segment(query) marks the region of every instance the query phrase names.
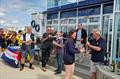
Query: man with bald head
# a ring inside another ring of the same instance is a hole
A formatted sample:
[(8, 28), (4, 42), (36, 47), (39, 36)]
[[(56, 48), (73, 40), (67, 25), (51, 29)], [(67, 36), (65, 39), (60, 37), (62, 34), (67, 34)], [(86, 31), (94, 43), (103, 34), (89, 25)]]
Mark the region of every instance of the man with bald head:
[(42, 45), (41, 44), (42, 56), (42, 70), (45, 71), (46, 71), (46, 65), (49, 59), (51, 50), (53, 46), (53, 31), (52, 27), (47, 27), (47, 32), (43, 34), (42, 41), (41, 39)]
[(21, 38), (22, 42), (21, 51), (22, 56), (21, 63), (20, 71), (22, 71), (24, 69), (25, 59), (25, 58), (28, 54), (29, 52), (30, 56), (30, 60), (29, 63), (30, 63), (29, 67), (30, 69), (34, 69), (34, 67), (32, 67), (32, 66), (34, 59), (34, 45), (35, 41), (34, 38), (35, 40), (34, 35), (32, 32), (32, 27), (28, 26), (27, 28), (26, 26), (26, 34), (25, 32)]

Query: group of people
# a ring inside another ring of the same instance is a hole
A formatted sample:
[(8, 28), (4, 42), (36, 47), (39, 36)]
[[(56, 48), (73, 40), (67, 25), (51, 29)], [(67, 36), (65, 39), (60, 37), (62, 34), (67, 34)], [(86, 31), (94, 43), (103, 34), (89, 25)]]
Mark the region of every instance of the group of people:
[[(86, 47), (89, 48), (90, 52), (88, 53), (91, 54), (91, 79), (97, 79), (96, 74), (96, 65), (103, 65), (104, 63), (104, 59), (106, 51), (107, 46), (106, 43), (105, 39), (103, 37), (102, 39), (101, 32), (98, 28), (92, 30), (92, 37), (90, 37), (94, 39), (91, 40), (90, 38), (89, 41), (86, 41), (87, 35), (85, 32), (86, 32), (85, 29), (81, 28), (83, 29), (79, 29), (81, 30), (81, 34), (80, 37), (81, 35), (81, 40), (77, 40), (81, 42), (78, 44), (82, 45), (80, 47), (78, 46), (76, 50), (75, 43), (74, 41), (77, 41), (73, 39), (75, 39), (77, 34), (75, 33), (77, 33), (76, 30), (71, 30), (69, 33), (69, 37), (67, 41), (66, 42), (66, 47), (65, 45), (66, 50), (64, 51), (66, 51), (64, 57), (65, 70), (66, 76), (65, 74), (65, 79), (72, 79), (72, 76), (74, 72), (75, 62), (75, 53), (82, 53), (86, 51), (83, 51), (83, 47), (86, 48)], [(82, 27), (82, 25), (79, 26)]]
[[(85, 52), (86, 47), (89, 48), (90, 52), (88, 53), (91, 54), (91, 70), (92, 74), (91, 79), (96, 79), (96, 65), (103, 64), (104, 62), (104, 57), (106, 50), (106, 42), (104, 38), (102, 38), (101, 33), (101, 31), (97, 28), (92, 30), (92, 36), (90, 36), (94, 39), (90, 40), (89, 39), (87, 33), (82, 24), (78, 24), (78, 29), (71, 29), (68, 33), (66, 37), (62, 31), (60, 32), (55, 31), (53, 27), (47, 27), (47, 29), (46, 33), (43, 33), (43, 35), (40, 41), (40, 46), (42, 57), (41, 61), (42, 65), (42, 69), (43, 71), (47, 71), (47, 69), (46, 65), (49, 59), (50, 55), (53, 50), (55, 50), (56, 57), (57, 63), (57, 69), (55, 70), (55, 74), (59, 74), (62, 73), (63, 68), (63, 64), (64, 64), (65, 70), (65, 78), (63, 79), (72, 79), (72, 76), (74, 72), (75, 64), (75, 59), (80, 57), (76, 57), (75, 54), (79, 54), (79, 53), (83, 55), (86, 51)], [(24, 70), (25, 58), (29, 52), (30, 56), (29, 68), (31, 69), (34, 69), (33, 65), (35, 50), (34, 51), (35, 44), (37, 44), (35, 37), (36, 36), (32, 33), (32, 29), (31, 27), (27, 27), (26, 30), (25, 34), (24, 32), (20, 30), (17, 35), (17, 33), (13, 31), (14, 32), (10, 32), (10, 31), (5, 33), (3, 29), (0, 29), (0, 39), (2, 42), (0, 41), (0, 49), (3, 50), (9, 45), (18, 45), (21, 47), (19, 51), (21, 52), (21, 64), (20, 71)], [(87, 40), (88, 38), (88, 42)], [(84, 48), (84, 52), (83, 50)], [(17, 39), (18, 38), (20, 39)], [(10, 41), (12, 42), (9, 42)]]
[(21, 45), (22, 45), (22, 44), (19, 39), (19, 37), (22, 33), (21, 29), (20, 31), (19, 29), (18, 33), (15, 31), (6, 30), (2, 28), (0, 28), (0, 51), (4, 51), (8, 46), (13, 45), (17, 45), (15, 46)]
[(0, 51), (5, 52), (7, 51), (5, 50), (9, 47), (7, 46), (13, 46), (11, 47), (15, 46), (19, 46), (21, 48), (18, 48), (20, 49), (16, 48), (16, 51), (18, 51), (21, 53), (19, 54), (21, 58), (20, 65), (21, 63), (20, 67), (21, 65), (20, 70), (20, 71), (24, 69), (25, 60), (27, 55), (29, 54), (30, 56), (30, 63), (29, 67), (30, 69), (34, 69), (32, 65), (33, 64), (34, 56), (35, 51), (34, 50), (35, 43), (36, 43), (34, 35), (32, 32), (32, 27), (26, 27), (25, 32), (24, 32), (21, 30), (18, 31), (18, 33), (15, 31), (6, 30), (1, 28), (0, 31)]
[[(57, 69), (55, 70), (55, 74), (60, 74), (62, 71), (63, 65), (62, 65), (64, 62), (65, 72), (65, 79), (72, 79), (72, 76), (74, 72), (75, 64), (75, 59), (80, 57), (76, 57), (75, 54), (81, 54), (83, 56), (85, 54), (86, 54), (86, 48), (89, 49), (89, 53), (87, 53), (87, 54), (91, 54), (91, 70), (92, 76), (91, 74), (91, 79), (96, 79), (96, 65), (103, 65), (104, 63), (104, 58), (106, 51), (106, 42), (104, 38), (102, 38), (101, 33), (101, 31), (97, 28), (93, 29), (90, 37), (88, 38), (88, 37), (87, 33), (82, 24), (80, 24), (79, 23), (77, 31), (76, 29), (71, 29), (68, 34), (67, 37), (64, 37), (64, 33), (62, 32), (56, 32), (52, 31), (51, 27), (49, 27), (47, 28), (47, 32), (43, 34), (43, 38), (41, 39), (42, 45), (41, 49), (42, 51), (42, 70), (45, 71), (46, 71), (46, 64), (48, 61), (51, 51), (54, 48), (52, 47), (56, 47), (56, 53), (57, 65)], [(88, 41), (86, 40), (88, 39)]]

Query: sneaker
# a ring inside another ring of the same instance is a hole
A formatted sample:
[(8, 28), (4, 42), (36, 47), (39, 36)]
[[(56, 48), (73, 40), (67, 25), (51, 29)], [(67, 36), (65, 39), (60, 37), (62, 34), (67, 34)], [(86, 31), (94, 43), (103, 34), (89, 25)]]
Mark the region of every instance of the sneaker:
[(55, 72), (55, 75), (61, 74), (61, 72)]
[(24, 68), (25, 67), (20, 67), (20, 71), (22, 71)]
[(43, 71), (46, 72), (46, 68), (42, 68)]
[(28, 67), (33, 70), (34, 70), (34, 67)]
[(58, 72), (58, 69), (57, 69), (55, 70), (54, 71), (54, 72)]

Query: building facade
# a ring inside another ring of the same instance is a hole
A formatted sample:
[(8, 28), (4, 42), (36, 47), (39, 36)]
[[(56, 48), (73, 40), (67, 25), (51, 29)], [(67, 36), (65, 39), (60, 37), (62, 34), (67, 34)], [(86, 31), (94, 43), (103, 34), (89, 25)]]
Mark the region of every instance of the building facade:
[[(76, 2), (69, 4), (58, 6), (58, 5), (54, 7), (46, 9), (48, 10), (44, 12), (44, 17), (45, 26), (51, 26), (55, 28), (55, 29), (59, 31), (68, 32), (70, 28), (77, 28), (78, 23), (80, 23), (84, 25), (88, 33), (88, 35), (90, 34), (92, 29), (95, 28), (100, 28), (102, 31), (102, 36), (106, 39), (107, 43), (107, 52), (110, 52), (111, 54), (111, 62), (113, 59), (120, 58), (120, 0), (80, 0), (82, 1), (76, 0)], [(59, 4), (59, 2), (56, 3)]]
[(60, 6), (73, 3), (82, 1), (86, 1), (84, 0), (47, 0), (47, 8), (51, 8)]
[(113, 23), (112, 27), (113, 25), (112, 30), (113, 28), (112, 37), (112, 44), (111, 48), (112, 56), (111, 58), (113, 59), (120, 58), (120, 0), (114, 0), (114, 5), (113, 18)]
[(32, 32), (34, 33), (36, 37), (40, 37), (41, 38), (43, 33), (46, 31), (46, 28), (44, 24), (44, 17), (43, 13), (37, 12), (39, 13), (33, 13), (31, 14), (32, 18), (31, 24), (32, 28)]

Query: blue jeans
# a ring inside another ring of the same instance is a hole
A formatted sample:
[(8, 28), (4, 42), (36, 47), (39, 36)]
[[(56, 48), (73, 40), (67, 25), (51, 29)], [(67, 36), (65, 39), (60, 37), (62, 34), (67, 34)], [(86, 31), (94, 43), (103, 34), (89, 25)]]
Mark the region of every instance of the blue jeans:
[(63, 64), (63, 54), (64, 53), (61, 52), (57, 53), (56, 57), (57, 59), (57, 70), (58, 72), (62, 72)]

